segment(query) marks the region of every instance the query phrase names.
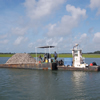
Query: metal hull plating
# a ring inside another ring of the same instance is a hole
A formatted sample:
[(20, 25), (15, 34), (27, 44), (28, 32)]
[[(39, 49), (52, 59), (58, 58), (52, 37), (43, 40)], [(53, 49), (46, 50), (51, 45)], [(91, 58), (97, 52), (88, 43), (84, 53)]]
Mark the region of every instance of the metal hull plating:
[(13, 68), (26, 69), (42, 69), (47, 70), (48, 69), (52, 70), (52, 66), (51, 63), (38, 64), (40, 63), (36, 64), (35, 63), (33, 64), (0, 64), (0, 68)]
[(94, 71), (95, 72), (100, 71), (100, 66), (95, 66), (97, 67), (94, 66), (85, 68), (81, 68), (71, 67), (66, 67), (58, 66), (58, 70), (63, 70), (76, 71)]
[(79, 68), (71, 67), (61, 66), (57, 66), (57, 64), (55, 63), (42, 63), (34, 64), (36, 63), (32, 64), (0, 64), (0, 68), (13, 68), (26, 69), (36, 69), (49, 70), (64, 70), (77, 71), (96, 71), (94, 72), (100, 71), (100, 66), (90, 66), (86, 68)]

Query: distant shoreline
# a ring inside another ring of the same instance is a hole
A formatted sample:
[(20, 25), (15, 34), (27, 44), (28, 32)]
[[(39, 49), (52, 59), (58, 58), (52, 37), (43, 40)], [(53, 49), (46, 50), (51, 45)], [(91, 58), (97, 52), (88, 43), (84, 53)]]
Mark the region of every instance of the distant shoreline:
[[(100, 58), (100, 54), (82, 54), (83, 57), (88, 58)], [(72, 57), (72, 54), (59, 54), (58, 56), (62, 58), (68, 57), (68, 58)], [(0, 57), (11, 57), (15, 54), (0, 54)], [(32, 57), (36, 57), (36, 54), (30, 54)], [(41, 55), (43, 58), (43, 54), (38, 54), (37, 53), (37, 57), (39, 57), (39, 55)], [(53, 54), (51, 54), (51, 57), (53, 57)]]

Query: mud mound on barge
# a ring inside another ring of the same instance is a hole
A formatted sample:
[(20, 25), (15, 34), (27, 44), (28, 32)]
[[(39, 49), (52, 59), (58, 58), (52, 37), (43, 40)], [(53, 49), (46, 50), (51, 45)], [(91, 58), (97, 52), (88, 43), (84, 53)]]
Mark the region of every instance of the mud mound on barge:
[(7, 64), (22, 64), (35, 63), (36, 61), (30, 54), (24, 53), (17, 53), (15, 54), (9, 59), (8, 60), (6, 63)]

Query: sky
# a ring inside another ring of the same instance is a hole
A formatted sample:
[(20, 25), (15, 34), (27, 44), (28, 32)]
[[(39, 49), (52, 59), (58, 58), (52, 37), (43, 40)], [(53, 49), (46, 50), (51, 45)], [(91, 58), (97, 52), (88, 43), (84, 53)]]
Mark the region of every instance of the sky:
[[(0, 52), (22, 53), (27, 52), (25, 53), (35, 52), (35, 47), (42, 46), (52, 45), (57, 47), (58, 49), (57, 50), (61, 53), (71, 53), (71, 50), (76, 43), (78, 43), (85, 54), (87, 52), (92, 52), (100, 50), (100, 0), (0, 0)], [(45, 50), (43, 50), (38, 50), (38, 52), (41, 52)], [(53, 50), (50, 51), (53, 52)]]

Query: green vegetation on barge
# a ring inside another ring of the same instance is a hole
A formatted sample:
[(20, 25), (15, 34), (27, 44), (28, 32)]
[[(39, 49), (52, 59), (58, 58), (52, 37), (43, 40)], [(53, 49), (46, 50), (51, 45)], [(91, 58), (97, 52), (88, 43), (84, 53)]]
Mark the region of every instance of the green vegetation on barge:
[[(88, 58), (100, 58), (100, 54), (82, 54), (83, 57)], [(73, 54), (59, 54), (59, 57), (63, 58), (68, 57), (68, 58), (73, 56), (71, 55)], [(13, 57), (11, 56), (15, 54), (0, 54), (0, 57)], [(36, 54), (31, 54), (32, 57), (36, 57)], [(43, 58), (43, 54), (38, 54), (37, 53), (37, 57), (39, 57), (39, 55), (41, 55)], [(51, 54), (51, 57), (53, 57), (53, 54)]]

